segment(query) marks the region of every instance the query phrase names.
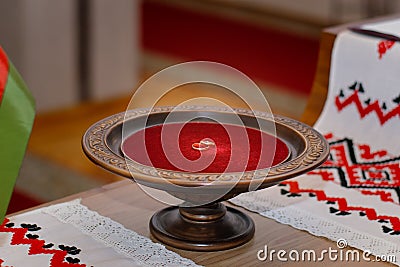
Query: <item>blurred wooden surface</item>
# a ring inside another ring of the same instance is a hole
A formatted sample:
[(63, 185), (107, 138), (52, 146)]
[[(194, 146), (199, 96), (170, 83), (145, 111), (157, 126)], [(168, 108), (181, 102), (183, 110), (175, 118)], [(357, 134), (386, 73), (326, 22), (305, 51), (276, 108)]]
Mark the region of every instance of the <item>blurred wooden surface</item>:
[(56, 164), (58, 164), (96, 179), (100, 179), (106, 183), (119, 180), (118, 176), (105, 171), (91, 163), (82, 152), (81, 141), (83, 134), (90, 125), (103, 118), (119, 112), (124, 111), (129, 102), (129, 97), (116, 99), (105, 102), (97, 103), (86, 103), (70, 108), (54, 112), (42, 114), (37, 114), (28, 146), (28, 152)]
[(327, 96), (329, 81), (329, 75), (331, 60), (331, 54), (334, 42), (336, 35), (329, 31), (324, 31), (321, 35), (320, 47), (318, 59), (317, 69), (310, 97), (309, 98), (304, 112), (300, 120), (309, 125), (314, 125), (320, 114), (322, 110)]

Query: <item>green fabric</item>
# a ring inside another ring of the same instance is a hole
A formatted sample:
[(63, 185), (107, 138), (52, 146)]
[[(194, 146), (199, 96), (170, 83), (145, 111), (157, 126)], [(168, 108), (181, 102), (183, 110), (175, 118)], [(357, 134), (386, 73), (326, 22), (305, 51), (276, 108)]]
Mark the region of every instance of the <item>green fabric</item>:
[(27, 89), (21, 77), (10, 62), (8, 79), (0, 108), (0, 221), (2, 222), (4, 218), (19, 170), (21, 166), (33, 124), (35, 113), (35, 105), (34, 100), (30, 93)]

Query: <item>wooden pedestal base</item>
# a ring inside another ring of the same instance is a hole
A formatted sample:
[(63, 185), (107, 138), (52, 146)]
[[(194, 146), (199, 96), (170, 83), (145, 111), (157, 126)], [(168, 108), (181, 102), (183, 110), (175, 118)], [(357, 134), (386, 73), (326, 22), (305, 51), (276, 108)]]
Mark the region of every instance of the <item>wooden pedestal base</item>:
[(181, 249), (197, 251), (213, 251), (229, 249), (239, 246), (246, 243), (251, 240), (254, 235), (255, 229), (252, 219), (243, 213), (231, 207), (226, 207), (221, 202), (197, 207), (169, 207), (162, 210), (153, 215), (150, 222), (150, 230), (152, 235), (164, 244)]

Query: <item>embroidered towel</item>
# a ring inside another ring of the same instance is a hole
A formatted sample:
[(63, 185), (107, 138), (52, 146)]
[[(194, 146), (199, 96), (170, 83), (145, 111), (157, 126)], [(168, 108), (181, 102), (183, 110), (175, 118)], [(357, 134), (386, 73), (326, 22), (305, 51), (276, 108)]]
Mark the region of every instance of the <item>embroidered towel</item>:
[[(319, 168), (303, 176), (284, 182), (278, 186), (263, 190), (240, 195), (231, 202), (278, 221), (309, 232), (315, 235), (326, 237), (335, 241), (345, 239), (349, 245), (379, 256), (390, 256), (396, 259), (396, 264), (400, 265), (400, 136), (400, 43), (348, 31), (344, 31), (337, 36), (332, 54), (328, 96), (323, 111), (314, 127), (325, 135), (330, 144), (330, 156), (327, 162)], [(394, 27), (400, 33), (400, 20), (390, 22), (391, 35)], [(379, 30), (379, 25), (372, 25), (374, 31)], [(383, 24), (384, 30), (388, 30), (387, 24)]]

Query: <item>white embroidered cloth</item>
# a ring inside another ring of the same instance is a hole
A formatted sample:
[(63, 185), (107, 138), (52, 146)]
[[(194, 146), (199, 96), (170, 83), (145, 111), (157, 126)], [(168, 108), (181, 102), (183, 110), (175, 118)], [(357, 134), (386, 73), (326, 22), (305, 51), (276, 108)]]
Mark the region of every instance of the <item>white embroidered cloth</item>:
[(0, 266), (33, 266), (70, 266), (74, 267), (95, 266), (177, 266), (198, 266), (194, 262), (168, 250), (163, 246), (126, 228), (120, 224), (89, 209), (80, 203), (80, 199), (55, 205), (24, 213), (7, 219), (0, 228)]
[[(318, 236), (323, 236), (335, 241), (345, 239), (348, 245), (366, 251), (371, 251), (374, 255), (400, 265), (400, 112), (400, 43), (346, 31), (339, 34), (335, 42), (332, 57), (328, 96), (322, 113), (315, 126), (330, 142), (330, 157), (324, 165), (308, 174), (285, 182), (272, 188), (240, 195), (231, 202), (259, 213), (264, 216), (306, 231)], [(400, 33), (400, 19), (392, 22), (366, 26), (366, 28), (391, 34)]]

